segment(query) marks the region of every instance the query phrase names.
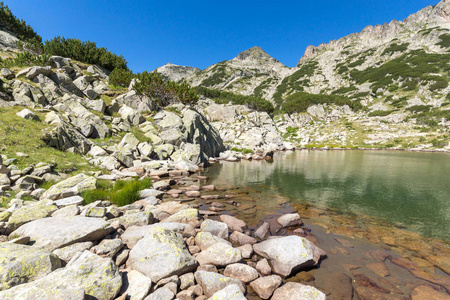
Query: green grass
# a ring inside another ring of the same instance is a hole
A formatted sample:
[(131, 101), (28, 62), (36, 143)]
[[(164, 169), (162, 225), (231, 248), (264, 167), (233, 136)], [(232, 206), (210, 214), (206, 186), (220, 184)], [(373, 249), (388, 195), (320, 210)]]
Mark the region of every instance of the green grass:
[(85, 204), (91, 203), (98, 200), (108, 200), (112, 203), (121, 206), (127, 205), (133, 203), (139, 199), (139, 191), (151, 187), (151, 178), (146, 178), (142, 180), (137, 179), (129, 180), (119, 180), (114, 183), (110, 181), (106, 180), (97, 180), (97, 188), (94, 190), (86, 191), (80, 194), (82, 195)]
[(239, 152), (245, 154), (253, 154), (253, 150), (245, 148), (240, 148), (234, 147), (230, 150), (237, 152)]
[[(26, 120), (15, 115), (25, 107), (13, 107), (9, 108), (0, 108), (0, 143), (3, 154), (10, 158), (15, 157), (17, 161), (16, 165), (20, 168), (28, 167), (31, 164), (36, 164), (40, 162), (57, 164), (55, 171), (70, 171), (70, 173), (90, 171), (98, 171), (99, 169), (91, 165), (80, 155), (69, 152), (64, 152), (48, 146), (41, 140), (45, 132), (51, 130), (52, 127), (40, 121)], [(17, 157), (16, 152), (28, 153), (29, 157)], [(45, 114), (36, 112), (41, 121), (45, 118)]]

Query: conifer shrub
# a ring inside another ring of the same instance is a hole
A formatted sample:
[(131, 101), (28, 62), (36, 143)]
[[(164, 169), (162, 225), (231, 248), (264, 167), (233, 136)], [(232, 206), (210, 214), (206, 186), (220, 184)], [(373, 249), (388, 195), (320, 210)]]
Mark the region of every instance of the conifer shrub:
[(138, 79), (134, 87), (136, 94), (145, 95), (155, 100), (159, 106), (166, 106), (171, 104), (180, 102), (184, 104), (188, 104), (192, 105), (196, 103), (199, 97), (193, 88), (191, 88), (189, 84), (182, 82), (178, 83), (168, 80), (164, 80), (164, 77), (160, 74), (156, 72), (149, 72), (145, 71), (142, 73), (136, 74), (134, 77)]
[(19, 20), (11, 11), (8, 6), (3, 3), (5, 2), (0, 2), (0, 27), (2, 30), (6, 30), (14, 34), (20, 40), (17, 46), (23, 50), (30, 50), (39, 53), (42, 47), (42, 38), (35, 32), (31, 26), (27, 24), (24, 20)]
[(116, 86), (127, 87), (128, 87), (131, 81), (134, 77), (134, 75), (131, 71), (120, 68), (116, 68), (110, 73), (109, 78), (109, 84)]
[(68, 38), (58, 36), (50, 40), (45, 41), (44, 52), (49, 55), (56, 55), (70, 58), (89, 64), (95, 64), (108, 70), (111, 71), (116, 68), (128, 70), (126, 59), (121, 55), (117, 55), (109, 51), (103, 47), (97, 47), (96, 42), (86, 41), (82, 41), (78, 39)]
[(264, 111), (271, 114), (274, 110), (273, 104), (264, 98), (252, 95), (248, 96), (235, 94), (231, 92), (223, 91), (201, 87), (196, 87), (195, 91), (199, 94), (212, 99), (217, 103), (226, 103), (230, 102), (236, 105), (246, 105), (250, 108), (259, 111)]
[(281, 111), (285, 113), (289, 113), (302, 112), (306, 111), (308, 107), (317, 104), (332, 104), (340, 106), (348, 105), (351, 108), (356, 111), (362, 109), (362, 106), (358, 100), (351, 100), (347, 97), (335, 95), (315, 94), (311, 94), (303, 92), (297, 92), (287, 97), (285, 102), (281, 105)]

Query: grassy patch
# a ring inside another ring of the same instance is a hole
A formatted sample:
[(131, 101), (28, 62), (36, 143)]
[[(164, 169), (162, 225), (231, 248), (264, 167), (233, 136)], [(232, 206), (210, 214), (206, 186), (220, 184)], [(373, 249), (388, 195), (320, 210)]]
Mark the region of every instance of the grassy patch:
[(119, 206), (127, 205), (139, 200), (139, 191), (147, 188), (151, 187), (151, 178), (146, 178), (142, 180), (135, 179), (131, 180), (119, 180), (114, 183), (110, 181), (106, 180), (97, 180), (97, 188), (94, 190), (82, 192), (81, 196), (83, 197), (85, 204), (91, 203), (98, 200), (108, 200), (115, 204)]
[(245, 148), (240, 148), (234, 147), (230, 150), (237, 152), (240, 152), (244, 154), (253, 154), (253, 150)]
[[(45, 132), (51, 130), (51, 126), (40, 121), (24, 120), (15, 114), (25, 108), (21, 107), (12, 107), (10, 108), (0, 108), (0, 144), (3, 149), (2, 153), (9, 157), (13, 157), (17, 158), (17, 167), (22, 168), (27, 167), (31, 164), (36, 164), (40, 162), (49, 163), (57, 163), (56, 171), (72, 170), (76, 168), (76, 172), (87, 171), (95, 171), (99, 168), (92, 166), (80, 155), (68, 152), (64, 152), (48, 146), (40, 139)], [(28, 153), (29, 157), (17, 157), (16, 152)], [(36, 113), (42, 121), (45, 117), (45, 114), (41, 113)]]

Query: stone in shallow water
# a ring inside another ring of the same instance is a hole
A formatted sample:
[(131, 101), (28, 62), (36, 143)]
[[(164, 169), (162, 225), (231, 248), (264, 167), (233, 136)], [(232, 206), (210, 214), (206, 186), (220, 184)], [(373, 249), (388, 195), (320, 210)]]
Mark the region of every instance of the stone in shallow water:
[(34, 247), (15, 244), (5, 243), (0, 245), (0, 290), (8, 289), (14, 286), (35, 280), (45, 276), (56, 269), (61, 267), (61, 261), (57, 256), (49, 252)]
[(287, 214), (280, 216), (277, 220), (278, 223), (282, 225), (283, 229), (285, 227), (297, 226), (302, 224), (303, 223), (299, 214), (297, 213), (293, 213), (295, 214)]
[(230, 229), (234, 231), (243, 232), (243, 229), (246, 225), (247, 224), (243, 221), (239, 219), (232, 216), (226, 215), (222, 215), (219, 217), (221, 221), (227, 224)]
[(311, 267), (317, 264), (321, 256), (326, 254), (325, 252), (304, 238), (297, 236), (289, 236), (285, 237), (270, 239), (260, 243), (253, 245), (253, 248), (256, 253), (268, 259), (273, 267), (273, 271), (278, 274), (283, 276), (287, 276), (294, 272), (299, 271), (303, 268)]
[[(36, 291), (39, 291), (45, 295), (58, 295), (59, 291), (74, 290), (83, 290), (86, 295), (99, 300), (111, 300), (115, 298), (119, 292), (122, 284), (122, 280), (117, 267), (109, 258), (102, 258), (86, 250), (77, 258), (71, 261), (65, 268), (61, 268), (35, 281), (17, 286), (0, 293), (0, 299), (34, 299), (26, 296), (32, 294)], [(46, 299), (52, 299), (50, 296)], [(38, 298), (42, 300), (47, 298)], [(84, 298), (75, 298), (79, 300)]]
[(250, 285), (255, 292), (263, 299), (267, 299), (271, 297), (274, 291), (281, 285), (282, 281), (281, 277), (277, 275), (271, 275), (273, 276), (262, 277), (250, 283)]
[(129, 257), (126, 265), (138, 271), (151, 278), (154, 283), (162, 279), (174, 275), (181, 275), (195, 270), (198, 264), (196, 259), (190, 254), (181, 235), (165, 228), (161, 226), (157, 226), (150, 229), (148, 233), (140, 240), (136, 244), (129, 253)]
[(326, 295), (320, 291), (315, 288), (311, 286), (304, 285), (300, 283), (288, 282), (281, 287), (276, 290), (273, 295), (272, 300), (326, 300)]
[(104, 221), (103, 219), (78, 216), (71, 217), (53, 217), (36, 220), (23, 225), (10, 235), (20, 237), (25, 236), (29, 236), (31, 240), (35, 242), (33, 246), (41, 248), (50, 251), (73, 244), (78, 242), (93, 241), (99, 240), (108, 234), (112, 231), (112, 227), (110, 227), (108, 222)]

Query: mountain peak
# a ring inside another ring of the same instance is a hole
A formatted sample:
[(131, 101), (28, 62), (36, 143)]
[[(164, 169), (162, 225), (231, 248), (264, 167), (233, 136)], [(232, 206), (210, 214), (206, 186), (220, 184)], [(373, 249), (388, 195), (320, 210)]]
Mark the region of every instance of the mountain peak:
[(259, 46), (255, 46), (253, 47), (238, 54), (238, 55), (235, 59), (240, 61), (247, 60), (251, 60), (270, 59), (274, 59), (268, 54), (260, 47)]

